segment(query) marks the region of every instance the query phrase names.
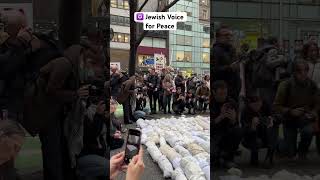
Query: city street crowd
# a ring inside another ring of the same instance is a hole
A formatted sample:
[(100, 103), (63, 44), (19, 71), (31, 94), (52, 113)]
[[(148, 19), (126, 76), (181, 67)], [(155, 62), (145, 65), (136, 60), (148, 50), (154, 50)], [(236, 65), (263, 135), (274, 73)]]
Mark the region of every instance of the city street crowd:
[[(277, 38), (271, 37), (263, 40), (256, 49), (249, 50), (249, 44), (244, 44), (237, 51), (234, 45), (232, 30), (227, 26), (223, 24), (216, 32), (216, 41), (212, 48), (213, 63), (211, 67), (213, 72), (211, 79), (212, 83), (210, 103), (212, 134), (211, 155), (216, 167), (219, 166), (228, 168), (239, 167), (234, 161), (235, 157), (241, 155), (239, 148), (240, 144), (251, 152), (250, 164), (255, 167), (273, 168), (275, 155), (280, 158), (299, 162), (307, 160), (310, 145), (315, 136), (318, 151), (320, 155), (319, 109), (320, 105), (319, 97), (320, 73), (320, 60), (318, 43), (311, 40), (300, 46), (296, 46), (290, 54), (282, 49)], [(263, 162), (259, 162), (259, 152), (262, 148), (268, 150)], [(279, 136), (279, 132), (283, 132), (283, 138)]]
[[(178, 71), (176, 76), (173, 69), (169, 67), (163, 68), (159, 73), (154, 68), (150, 68), (148, 73), (140, 72), (129, 78), (126, 72), (122, 72), (115, 66), (111, 66), (111, 78), (110, 82), (111, 92), (111, 97), (115, 100), (123, 105), (124, 123), (128, 124), (141, 118), (145, 118), (146, 114), (145, 112), (150, 112), (150, 114), (157, 114), (157, 113), (182, 115), (183, 113), (188, 114), (205, 113), (208, 109), (210, 93), (210, 76), (206, 75), (202, 78), (198, 77), (197, 74), (192, 74), (189, 78), (184, 77), (182, 72)], [(146, 106), (148, 102), (149, 107)]]

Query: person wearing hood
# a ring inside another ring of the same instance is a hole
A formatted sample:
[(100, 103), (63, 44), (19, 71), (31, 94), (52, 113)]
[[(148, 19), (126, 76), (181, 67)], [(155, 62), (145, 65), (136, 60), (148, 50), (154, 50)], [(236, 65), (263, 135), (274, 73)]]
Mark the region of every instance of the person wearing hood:
[[(296, 158), (296, 156), (301, 159), (305, 159), (314, 134), (314, 128), (313, 126), (314, 122), (318, 121), (319, 99), (319, 90), (315, 82), (312, 81), (308, 76), (309, 69), (308, 62), (304, 61), (295, 61), (293, 68), (293, 76), (288, 80), (284, 81), (279, 85), (274, 104), (275, 111), (283, 116), (284, 138), (282, 145), (280, 145), (280, 151), (285, 154), (290, 158)], [(297, 135), (299, 131), (301, 139), (297, 148)]]
[(66, 140), (63, 135), (63, 127), (65, 123), (66, 115), (71, 111), (74, 104), (76, 102), (80, 99), (86, 99), (89, 95), (89, 89), (88, 80), (94, 76), (94, 72), (88, 65), (88, 55), (90, 51), (95, 52), (95, 51), (92, 47), (84, 45), (74, 45), (65, 50), (64, 56), (51, 61), (40, 70), (40, 74), (39, 81), (44, 83), (45, 94), (47, 104), (43, 104), (48, 106), (50, 110), (46, 119), (44, 119), (46, 126), (39, 135), (42, 146), (44, 177), (45, 180), (59, 180), (71, 178), (66, 176), (66, 172), (70, 170), (69, 162), (67, 162), (68, 156), (68, 149), (64, 146)]

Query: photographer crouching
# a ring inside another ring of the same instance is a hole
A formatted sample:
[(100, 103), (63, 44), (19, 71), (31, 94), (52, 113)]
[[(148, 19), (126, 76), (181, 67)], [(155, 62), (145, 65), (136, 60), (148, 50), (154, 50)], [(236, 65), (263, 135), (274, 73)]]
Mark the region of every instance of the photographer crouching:
[(259, 149), (267, 147), (268, 151), (263, 164), (266, 168), (273, 166), (273, 157), (274, 153), (278, 140), (278, 127), (279, 123), (272, 117), (272, 113), (268, 106), (257, 93), (252, 93), (247, 96), (246, 101), (246, 106), (241, 116), (241, 122), (243, 126), (244, 132), (244, 140), (242, 144), (251, 151), (251, 165), (255, 166), (259, 166)]

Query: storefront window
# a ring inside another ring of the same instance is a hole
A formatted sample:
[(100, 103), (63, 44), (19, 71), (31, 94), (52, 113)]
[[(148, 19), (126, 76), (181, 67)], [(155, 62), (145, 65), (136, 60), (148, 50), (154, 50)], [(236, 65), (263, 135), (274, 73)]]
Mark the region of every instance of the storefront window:
[(124, 9), (129, 9), (129, 1), (128, 0), (124, 0)]
[(202, 47), (207, 48), (211, 47), (210, 46), (210, 39), (203, 39)]
[(202, 53), (202, 59), (204, 63), (209, 63), (210, 61), (209, 57), (209, 53)]
[(129, 34), (125, 34), (125, 42), (128, 43), (130, 41), (129, 36)]
[(123, 8), (123, 4), (124, 6), (123, 0), (118, 0), (118, 8), (124, 9)]
[(113, 42), (128, 43), (130, 40), (130, 36), (129, 34), (119, 33), (114, 33), (114, 38), (113, 36), (112, 42)]
[(192, 62), (192, 52), (184, 52), (184, 60), (187, 62)]
[(184, 61), (184, 51), (177, 51), (176, 54), (176, 60), (179, 61)]
[(117, 8), (117, 0), (111, 0), (111, 7), (116, 8)]
[(177, 41), (177, 45), (184, 45), (184, 36), (181, 35), (177, 35), (176, 37)]

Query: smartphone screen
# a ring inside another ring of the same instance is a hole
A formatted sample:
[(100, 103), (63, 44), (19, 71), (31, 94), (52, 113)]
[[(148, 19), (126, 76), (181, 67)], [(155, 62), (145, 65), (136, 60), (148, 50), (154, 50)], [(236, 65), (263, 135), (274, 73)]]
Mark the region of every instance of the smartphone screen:
[(126, 147), (125, 152), (125, 156), (124, 160), (126, 164), (129, 164), (132, 158), (139, 153), (140, 148), (141, 132), (139, 130), (133, 129), (129, 129), (127, 139)]

